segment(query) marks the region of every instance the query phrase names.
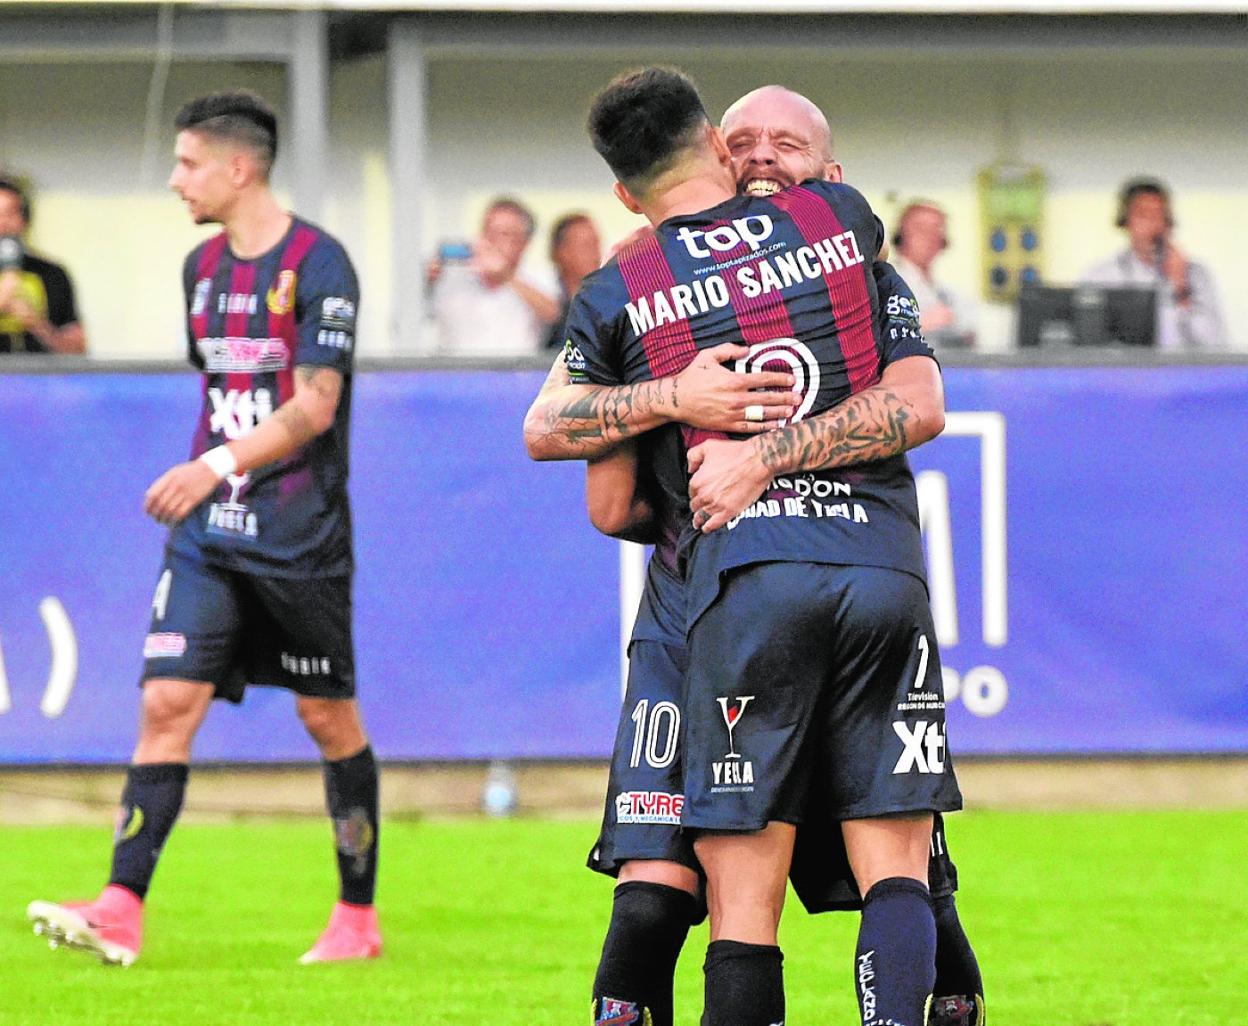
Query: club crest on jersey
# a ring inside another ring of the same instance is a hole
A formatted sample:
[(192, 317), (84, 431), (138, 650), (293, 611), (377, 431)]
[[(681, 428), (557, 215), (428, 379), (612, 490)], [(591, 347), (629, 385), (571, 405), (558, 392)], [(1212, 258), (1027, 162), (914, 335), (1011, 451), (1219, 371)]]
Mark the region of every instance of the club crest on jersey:
[(652, 1026), (652, 1020), (649, 1010), (635, 1003), (603, 996), (594, 1009), (594, 1026)]
[(752, 791), (754, 782), (753, 763), (743, 758), (735, 747), (735, 730), (754, 696), (738, 696), (734, 698), (718, 697), (717, 701), (727, 730), (729, 751), (721, 761), (712, 762), (713, 786), (712, 793), (723, 791)]
[(289, 269), (284, 269), (280, 273), (276, 282), (267, 292), (266, 303), (268, 311), (277, 316), (282, 316), (290, 312), (294, 306), (296, 279), (296, 271)]

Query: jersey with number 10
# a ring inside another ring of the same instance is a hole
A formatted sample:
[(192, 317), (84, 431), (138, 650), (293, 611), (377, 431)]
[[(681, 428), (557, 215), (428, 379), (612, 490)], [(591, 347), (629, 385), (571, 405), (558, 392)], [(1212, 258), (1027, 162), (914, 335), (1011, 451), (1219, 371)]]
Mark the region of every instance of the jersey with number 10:
[[(885, 366), (909, 355), (933, 355), (919, 333), (912, 304), (900, 299), (904, 309), (882, 311), (873, 266), (882, 243), (882, 227), (864, 198), (848, 185), (811, 180), (767, 198), (738, 196), (706, 211), (667, 219), (652, 236), (632, 244), (584, 282), (568, 313), (565, 352), (572, 382), (618, 385), (679, 373), (701, 349), (738, 341), (751, 348), (736, 370), (790, 370), (801, 399), (794, 421), (817, 415), (878, 382)], [(721, 573), (734, 567), (762, 561), (791, 561), (887, 567), (925, 578), (914, 481), (904, 455), (846, 468), (776, 478), (760, 499), (724, 528), (706, 536), (687, 528), (680, 543), (688, 590), (687, 620), (692, 623), (717, 595)], [(655, 450), (656, 475), (668, 499), (687, 494), (686, 450), (710, 435), (687, 428), (669, 432)]]
[(351, 525), (347, 491), (351, 374), (359, 293), (355, 273), (343, 246), (322, 230), (297, 218), (277, 246), (251, 261), (235, 257), (223, 232), (192, 250), (184, 266), (190, 362), (203, 372), (203, 403), (191, 450), (192, 458), (215, 446), (244, 436), (294, 395), (295, 366), (325, 366), (343, 374), (343, 386), (333, 425), (287, 458), (225, 480), (214, 494), (175, 529), (169, 544), (175, 550), (232, 569), (271, 576), (298, 578), (347, 575), (352, 571)]

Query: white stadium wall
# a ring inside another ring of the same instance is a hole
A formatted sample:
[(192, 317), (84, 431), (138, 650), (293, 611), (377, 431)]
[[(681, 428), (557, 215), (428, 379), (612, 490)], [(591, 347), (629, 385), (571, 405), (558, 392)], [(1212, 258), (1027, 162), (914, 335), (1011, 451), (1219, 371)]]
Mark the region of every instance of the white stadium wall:
[[(952, 245), (943, 258), (942, 274), (969, 292), (977, 291), (979, 260), (975, 174), (1016, 138), (1014, 157), (1042, 167), (1048, 178), (1047, 277), (1066, 281), (1122, 243), (1111, 223), (1117, 186), (1128, 176), (1147, 172), (1167, 180), (1174, 190), (1178, 245), (1215, 269), (1234, 345), (1248, 350), (1248, 293), (1238, 287), (1248, 269), (1248, 133), (1242, 129), (1248, 91), (1245, 58), (1177, 49), (982, 60), (917, 50), (835, 58), (723, 55), (673, 58), (697, 77), (714, 115), (746, 89), (775, 80), (807, 93), (828, 111), (848, 180), (863, 189), (887, 223), (909, 196), (934, 198), (949, 210)], [(71, 267), (95, 355), (135, 357), (176, 357), (181, 347), (178, 272), (182, 255), (201, 235), (165, 188), (172, 142), (169, 120), (178, 103), (197, 92), (229, 86), (254, 87), (284, 109), (285, 79), (278, 65), (175, 63), (168, 78), (160, 137), (144, 170), (143, 121), (151, 68), (138, 62), (0, 64), (0, 166), (29, 176), (37, 195), (33, 244)], [(627, 60), (606, 58), (475, 59), (439, 55), (429, 60), (428, 175), (424, 187), (426, 252), (440, 239), (469, 235), (487, 197), (504, 190), (533, 204), (545, 229), (559, 212), (588, 208), (616, 238), (636, 223), (609, 195), (610, 177), (586, 141), (583, 124), (588, 99)], [(360, 351), (364, 356), (420, 351), (424, 340), (391, 339), (391, 194), (384, 57), (373, 57), (331, 66), (326, 226), (341, 236), (357, 260), (365, 297)], [(1009, 310), (982, 304), (984, 347), (1010, 347)], [(535, 268), (544, 264), (544, 231), (531, 255)], [(288, 172), (278, 160), (277, 186), (286, 192)], [(420, 269), (411, 268), (411, 287), (420, 288)]]

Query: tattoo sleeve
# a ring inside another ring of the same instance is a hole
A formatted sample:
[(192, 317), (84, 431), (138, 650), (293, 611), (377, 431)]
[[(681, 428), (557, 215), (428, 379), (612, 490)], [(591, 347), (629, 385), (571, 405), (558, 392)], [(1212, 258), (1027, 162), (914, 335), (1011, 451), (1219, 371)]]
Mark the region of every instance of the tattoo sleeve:
[(557, 383), (552, 386), (553, 371), (537, 400), (542, 408), (537, 432), (541, 436), (537, 444), (543, 452), (567, 459), (583, 459), (602, 455), (623, 441), (666, 422), (679, 405), (675, 377), (618, 386), (573, 386), (575, 394), (562, 393), (563, 386)]
[(791, 473), (804, 470), (821, 470), (882, 459), (904, 452), (914, 444), (918, 418), (914, 408), (890, 389), (877, 385), (854, 396), (825, 413), (786, 428), (759, 435), (754, 440), (763, 464), (774, 473)]

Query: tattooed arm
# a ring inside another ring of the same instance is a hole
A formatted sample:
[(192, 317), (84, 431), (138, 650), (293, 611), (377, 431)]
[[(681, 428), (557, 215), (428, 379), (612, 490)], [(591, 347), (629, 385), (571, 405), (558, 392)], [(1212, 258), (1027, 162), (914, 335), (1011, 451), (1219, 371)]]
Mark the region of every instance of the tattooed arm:
[[(279, 460), (294, 453), (333, 424), (343, 385), (343, 375), (333, 368), (299, 364), (295, 369), (295, 391), (293, 396), (248, 433), (226, 444), (237, 465), (236, 475)], [(213, 492), (222, 478), (200, 458), (174, 466), (155, 481), (145, 493), (144, 510), (157, 521), (168, 524), (178, 523)]]
[[(722, 364), (748, 355), (747, 346), (725, 344), (701, 351), (681, 373), (651, 381), (615, 386), (572, 384), (562, 358), (558, 357), (524, 421), (525, 448), (534, 460), (593, 459), (603, 455), (625, 440), (674, 420), (706, 430), (754, 434), (768, 429), (791, 416), (801, 397), (787, 391), (793, 384), (793, 376), (786, 372), (736, 373)], [(745, 421), (745, 409), (752, 404), (763, 407), (763, 421)]]
[(802, 471), (823, 470), (883, 459), (906, 451), (938, 435), (944, 428), (943, 388), (937, 363), (924, 355), (903, 358), (885, 368), (880, 382), (817, 416), (741, 442), (713, 440), (694, 447), (689, 454), (691, 504), (697, 525), (706, 533), (721, 527), (759, 497), (775, 476)]

